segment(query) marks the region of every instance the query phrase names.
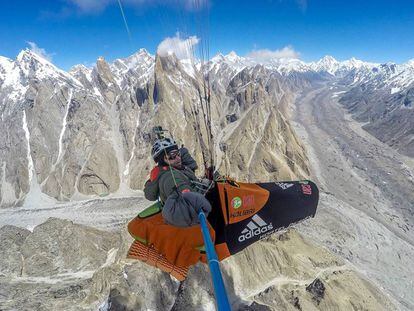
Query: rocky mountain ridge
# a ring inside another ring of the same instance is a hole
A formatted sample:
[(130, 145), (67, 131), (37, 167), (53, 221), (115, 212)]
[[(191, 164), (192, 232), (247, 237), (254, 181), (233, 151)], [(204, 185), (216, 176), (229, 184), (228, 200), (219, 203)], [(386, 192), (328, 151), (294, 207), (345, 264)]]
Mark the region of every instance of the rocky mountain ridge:
[[(1, 129), (6, 135), (0, 137), (1, 180), (0, 206), (22, 205), (30, 196), (30, 191), (59, 201), (85, 198), (91, 195), (106, 195), (114, 193), (130, 193), (141, 188), (152, 163), (150, 158), (148, 137), (152, 126), (158, 124), (171, 129), (173, 135), (191, 149), (200, 164), (206, 161), (204, 134), (207, 129), (200, 127), (194, 133), (194, 125), (202, 124), (199, 113), (193, 109), (203, 98), (203, 78), (199, 71), (201, 64), (188, 60), (179, 60), (172, 55), (165, 57), (155, 57), (143, 49), (129, 57), (108, 63), (101, 57), (92, 69), (81, 65), (73, 67), (68, 74), (29, 50), (21, 51), (15, 61), (0, 58), (0, 93)], [(299, 60), (274, 59), (261, 64), (254, 60), (232, 52), (227, 55), (216, 55), (205, 65), (211, 84), (212, 94), (211, 98), (214, 138), (215, 136), (218, 169), (239, 179), (255, 180), (259, 178), (288, 179), (306, 177), (308, 172), (304, 150), (288, 123), (288, 107), (298, 92), (319, 81), (337, 81), (338, 85), (351, 85), (340, 95), (345, 105), (362, 121), (370, 120), (382, 130), (373, 130), (376, 135), (410, 153), (413, 143), (411, 109), (412, 62), (400, 65), (367, 63), (353, 59), (341, 62), (327, 56), (319, 61), (307, 64)], [(388, 100), (382, 105), (375, 105), (378, 95), (389, 91)], [(383, 129), (390, 118), (402, 125), (394, 126), (391, 130)], [(245, 146), (253, 144), (255, 152), (238, 147), (241, 140)], [(227, 146), (225, 154), (219, 148), (223, 145)]]
[[(197, 128), (199, 135), (194, 135), (194, 126), (202, 123), (194, 105), (202, 97), (203, 83), (202, 79), (188, 72), (188, 67), (173, 56), (153, 58), (144, 50), (124, 60), (118, 60), (110, 65), (101, 57), (92, 70), (78, 65), (68, 73), (60, 70), (28, 49), (21, 52), (14, 63), (3, 59), (1, 66), (4, 78), (0, 87), (1, 131), (7, 134), (0, 138), (2, 168), (1, 173), (1, 206), (28, 204), (31, 191), (60, 201), (78, 199), (91, 195), (103, 195), (140, 189), (152, 164), (149, 154), (150, 144), (147, 137), (153, 126), (159, 124), (170, 129), (172, 133), (194, 153), (199, 163), (203, 163), (202, 146), (207, 144), (202, 138), (206, 130), (202, 125)], [(265, 175), (286, 178), (306, 175), (306, 161), (302, 148), (296, 139), (289, 140), (285, 135), (294, 135), (286, 119), (277, 111), (286, 105), (289, 91), (280, 76), (268, 81), (258, 75), (270, 74), (263, 68), (249, 68), (244, 69), (235, 76), (233, 68), (224, 68), (217, 71), (216, 77), (224, 76), (225, 82), (217, 80), (217, 88), (211, 99), (214, 134), (223, 136), (231, 147), (227, 150), (230, 155), (239, 147), (230, 142), (238, 133), (224, 135), (224, 129), (229, 125), (234, 126), (248, 112), (259, 121), (275, 117), (280, 128), (268, 126), (266, 121), (261, 133), (248, 138), (248, 143), (273, 145), (277, 153), (264, 155), (262, 170), (255, 173), (248, 173), (253, 179)], [(252, 166), (252, 162), (241, 156), (239, 163), (232, 161), (233, 167)], [(279, 135), (280, 141), (263, 141), (262, 137), (275, 137)], [(228, 162), (228, 155), (222, 155), (218, 161)], [(257, 83), (249, 83), (253, 76), (257, 77)], [(281, 167), (277, 173), (272, 167)], [(236, 177), (247, 177), (241, 173)], [(294, 166), (295, 158), (299, 163)]]

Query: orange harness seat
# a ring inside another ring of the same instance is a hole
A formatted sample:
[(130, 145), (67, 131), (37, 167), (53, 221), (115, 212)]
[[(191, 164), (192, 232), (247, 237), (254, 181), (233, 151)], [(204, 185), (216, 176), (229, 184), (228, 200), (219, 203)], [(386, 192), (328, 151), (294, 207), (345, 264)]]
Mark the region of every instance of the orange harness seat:
[[(193, 226), (184, 228), (180, 227), (176, 227), (165, 223), (161, 213), (161, 207), (159, 203), (155, 203), (150, 207), (143, 211), (128, 224), (128, 231), (135, 240), (156, 251), (171, 264), (181, 268), (188, 267), (195, 264), (199, 261), (206, 263), (206, 256), (204, 250), (204, 243), (200, 225)], [(213, 242), (215, 238), (215, 231), (209, 224), (209, 229)]]
[(147, 264), (158, 268), (163, 271), (168, 273), (177, 279), (177, 280), (182, 281), (187, 277), (188, 271), (188, 267), (181, 267), (174, 265), (166, 259), (163, 255), (159, 253), (152, 247), (147, 246), (140, 242), (135, 240), (131, 245), (127, 255), (127, 258), (139, 260)]

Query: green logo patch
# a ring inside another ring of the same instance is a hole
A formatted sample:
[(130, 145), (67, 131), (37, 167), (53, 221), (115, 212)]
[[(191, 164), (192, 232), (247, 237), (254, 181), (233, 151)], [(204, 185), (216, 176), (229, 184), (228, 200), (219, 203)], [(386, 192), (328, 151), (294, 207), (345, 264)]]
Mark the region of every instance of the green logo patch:
[(242, 205), (242, 199), (239, 197), (234, 197), (231, 202), (232, 205), (234, 209), (237, 209), (241, 207)]

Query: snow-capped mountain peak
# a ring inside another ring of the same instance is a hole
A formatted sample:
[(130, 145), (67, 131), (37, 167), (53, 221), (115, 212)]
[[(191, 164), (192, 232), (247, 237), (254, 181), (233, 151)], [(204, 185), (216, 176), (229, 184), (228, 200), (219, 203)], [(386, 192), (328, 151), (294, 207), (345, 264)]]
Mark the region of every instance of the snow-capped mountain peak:
[(329, 55), (324, 56), (322, 59), (321, 58), (318, 62), (318, 63), (323, 64), (331, 65), (332, 64), (337, 64), (338, 62), (335, 58)]
[(242, 58), (241, 57), (237, 55), (235, 51), (232, 51), (225, 56), (227, 60), (232, 61), (238, 61)]
[(20, 76), (24, 79), (31, 77), (35, 77), (40, 80), (51, 78), (56, 79), (71, 80), (72, 83), (78, 86), (82, 85), (71, 75), (69, 73), (58, 68), (48, 60), (36, 53), (29, 49), (25, 49), (20, 52), (17, 57), (15, 62), (16, 70), (18, 70)]
[(82, 64), (80, 64), (72, 67), (69, 71), (70, 74), (77, 79), (83, 84), (85, 85), (84, 79), (85, 79), (90, 82), (92, 81), (92, 74), (93, 68), (89, 68)]
[(414, 69), (414, 59), (411, 59), (405, 63), (406, 66), (411, 68)]
[(231, 52), (224, 56), (224, 61), (229, 65), (239, 70), (247, 65), (246, 61), (247, 62), (246, 58), (240, 56), (235, 53), (237, 52), (232, 51)]
[(1, 86), (2, 82), (13, 68), (14, 64), (13, 60), (10, 59), (5, 57), (0, 56), (0, 84)]
[(223, 54), (221, 53), (217, 53), (211, 60), (211, 62), (216, 63), (220, 62), (225, 60), (225, 58)]
[(127, 67), (131, 69), (135, 69), (139, 64), (143, 62), (147, 63), (155, 61), (154, 60), (154, 56), (153, 56), (149, 53), (148, 53), (146, 49), (140, 49), (138, 52), (124, 59), (123, 58), (124, 63)]
[(20, 51), (17, 57), (16, 56), (16, 61), (20, 63), (29, 62), (33, 60), (35, 60), (40, 63), (44, 64), (48, 64), (54, 66), (54, 65), (40, 55), (27, 48), (25, 49)]
[(135, 53), (125, 58), (116, 59), (110, 66), (113, 71), (118, 75), (122, 75), (131, 70), (140, 71), (146, 70), (154, 64), (154, 56), (149, 53), (146, 49), (140, 49)]
[(13, 65), (13, 60), (10, 59), (2, 56), (0, 56), (0, 67), (4, 68), (9, 67)]
[(359, 60), (353, 57), (348, 60), (342, 62), (341, 65), (345, 67), (347, 67), (347, 69), (358, 69), (363, 67), (370, 68), (376, 66), (378, 66), (378, 64), (370, 63)]
[(84, 72), (92, 70), (93, 69), (89, 68), (82, 64), (80, 64), (73, 66), (70, 70), (69, 72), (77, 71)]
[(325, 56), (317, 62), (311, 63), (311, 68), (316, 71), (319, 72), (327, 72), (333, 75), (335, 74), (335, 73), (339, 68), (340, 64), (336, 59), (331, 56), (327, 55), (328, 56)]

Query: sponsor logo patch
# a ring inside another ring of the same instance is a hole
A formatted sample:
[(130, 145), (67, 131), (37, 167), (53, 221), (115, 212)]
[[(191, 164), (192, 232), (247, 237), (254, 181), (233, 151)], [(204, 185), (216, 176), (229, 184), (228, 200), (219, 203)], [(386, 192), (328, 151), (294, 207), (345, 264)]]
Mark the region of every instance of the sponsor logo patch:
[(238, 242), (243, 242), (247, 240), (257, 236), (261, 236), (273, 230), (273, 226), (272, 223), (268, 224), (264, 220), (257, 214), (253, 216), (251, 220), (243, 230), (238, 238)]
[(256, 210), (254, 209), (248, 209), (246, 210), (240, 210), (230, 214), (230, 217), (233, 218), (249, 215), (254, 214)]
[(232, 207), (235, 209), (237, 209), (241, 207), (242, 205), (242, 201), (240, 197), (234, 197), (231, 202)]
[(244, 207), (253, 207), (254, 205), (254, 195), (247, 195), (242, 197), (242, 203)]
[(306, 184), (303, 184), (301, 185), (303, 194), (307, 195), (311, 195), (312, 194), (312, 190), (311, 186)]
[(237, 209), (243, 206), (244, 207), (248, 208), (249, 207), (253, 207), (254, 205), (254, 195), (246, 195), (241, 198), (239, 197), (234, 197), (231, 201), (231, 206), (235, 209)]
[(293, 186), (295, 184), (289, 183), (275, 182), (275, 184), (284, 190), (285, 190)]

